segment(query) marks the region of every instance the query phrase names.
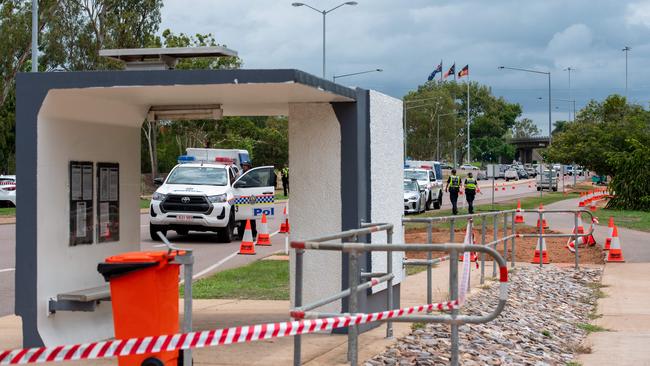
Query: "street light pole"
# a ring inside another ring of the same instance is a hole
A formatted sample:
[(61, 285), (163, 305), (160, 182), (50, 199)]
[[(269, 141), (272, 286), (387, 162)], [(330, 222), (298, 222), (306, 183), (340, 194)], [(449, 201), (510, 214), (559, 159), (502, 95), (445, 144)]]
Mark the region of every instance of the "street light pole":
[(552, 113), (551, 98), (552, 100), (551, 93), (551, 72), (549, 71), (547, 72), (528, 69), (518, 68), (513, 67), (499, 66), (498, 69), (505, 69), (519, 71), (532, 73), (543, 74), (548, 76), (548, 121), (549, 143), (550, 147), (552, 140), (551, 131), (552, 133)]
[[(571, 100), (571, 71), (575, 70), (576, 69), (569, 66), (565, 69), (564, 70), (564, 71), (568, 71), (568, 99)], [(569, 121), (571, 121), (571, 111), (569, 111)], [(573, 118), (575, 119), (575, 113)]]
[(322, 38), (322, 77), (325, 78), (326, 76), (326, 15), (335, 10), (343, 6), (347, 5), (354, 6), (358, 4), (356, 1), (349, 1), (340, 4), (328, 10), (321, 10), (307, 4), (299, 2), (295, 2), (290, 5), (297, 7), (305, 6), (321, 14), (322, 14), (323, 31)]
[(376, 69), (370, 70), (352, 73), (338, 75), (334, 75), (333, 78), (333, 82), (337, 82), (336, 81), (337, 78), (341, 78), (358, 75), (376, 72), (383, 72), (383, 69), (378, 68)]
[(625, 93), (627, 99), (628, 97), (628, 52), (632, 49), (628, 46), (626, 46), (621, 50), (625, 52)]

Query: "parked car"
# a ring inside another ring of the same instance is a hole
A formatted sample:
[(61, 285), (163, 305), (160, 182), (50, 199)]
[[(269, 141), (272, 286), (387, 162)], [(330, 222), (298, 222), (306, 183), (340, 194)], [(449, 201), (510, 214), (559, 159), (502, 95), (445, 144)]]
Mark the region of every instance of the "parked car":
[(537, 170), (531, 166), (527, 167), (525, 169), (528, 174), (529, 178), (533, 178), (537, 176)]
[(425, 212), (426, 204), (427, 197), (425, 188), (420, 186), (417, 180), (405, 179), (403, 184), (404, 188), (404, 213), (418, 213)]
[(517, 168), (518, 178), (521, 179), (528, 179), (529, 177), (529, 176), (525, 169), (521, 168)]
[(409, 180), (414, 179), (426, 190), (427, 202), (425, 207), (427, 210), (434, 209), (440, 209), (443, 197), (443, 187), (442, 180), (438, 181), (434, 170), (418, 168), (419, 169), (412, 168), (404, 169), (404, 178)]
[(519, 176), (517, 170), (513, 168), (509, 168), (511, 169), (506, 170), (504, 174), (504, 177), (506, 181), (515, 180), (519, 180)]
[(478, 170), (479, 168), (473, 165), (469, 164), (464, 164), (460, 166), (461, 171), (462, 170)]
[(16, 175), (0, 175), (0, 202), (4, 205), (16, 206)]
[(453, 166), (451, 164), (447, 163), (441, 163), (441, 168), (444, 169), (453, 169)]

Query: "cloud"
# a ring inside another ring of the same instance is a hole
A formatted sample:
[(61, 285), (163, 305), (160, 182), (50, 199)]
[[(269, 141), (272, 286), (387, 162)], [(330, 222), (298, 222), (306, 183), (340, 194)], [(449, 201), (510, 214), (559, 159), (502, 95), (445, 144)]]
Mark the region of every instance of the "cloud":
[[(515, 0), (486, 1), (482, 0), (411, 0), (405, 1), (383, 0), (359, 0), (358, 6), (344, 6), (327, 16), (327, 79), (332, 75), (381, 68), (385, 71), (341, 79), (340, 83), (376, 89), (399, 98), (425, 81), (428, 74), (442, 59), (446, 68), (454, 61), (461, 67), (469, 63), (471, 79), (491, 86), (495, 93), (523, 106), (526, 113), (543, 115), (546, 106), (536, 98), (547, 93), (547, 80), (539, 75), (496, 69), (501, 65), (552, 71), (553, 95), (559, 98), (568, 98), (567, 65), (577, 69), (572, 75), (572, 96), (580, 107), (593, 98), (601, 98), (615, 92), (624, 93), (624, 55), (619, 50), (627, 44), (634, 49), (629, 55), (630, 79), (630, 95), (634, 100), (645, 101), (650, 100), (650, 74), (643, 72), (645, 60), (650, 56), (650, 43), (646, 28), (650, 26), (650, 1), (599, 0), (595, 6), (593, 0), (548, 0), (536, 2)], [(218, 41), (238, 51), (246, 68), (297, 68), (321, 76), (322, 16), (306, 7), (291, 7), (291, 1), (245, 0), (164, 0), (162, 27), (185, 33), (213, 33)], [(316, 8), (330, 8), (339, 4), (341, 0), (305, 0)]]

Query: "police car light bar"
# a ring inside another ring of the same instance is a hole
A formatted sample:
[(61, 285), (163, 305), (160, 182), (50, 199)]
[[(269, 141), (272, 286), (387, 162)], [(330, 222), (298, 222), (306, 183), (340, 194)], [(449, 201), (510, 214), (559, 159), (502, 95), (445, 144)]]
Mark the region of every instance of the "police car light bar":
[(232, 164), (234, 163), (234, 159), (226, 157), (216, 157), (214, 161), (226, 164)]

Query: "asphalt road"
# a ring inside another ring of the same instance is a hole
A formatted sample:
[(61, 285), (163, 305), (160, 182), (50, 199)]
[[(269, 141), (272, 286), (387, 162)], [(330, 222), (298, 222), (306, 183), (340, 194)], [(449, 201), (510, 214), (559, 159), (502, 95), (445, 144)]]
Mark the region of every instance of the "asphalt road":
[[(187, 236), (178, 236), (173, 231), (168, 233), (168, 238), (178, 247), (194, 250), (195, 258), (194, 277), (201, 277), (218, 270), (222, 270), (237, 267), (251, 262), (261, 257), (284, 249), (285, 235), (279, 234), (273, 235), (271, 239), (273, 245), (269, 247), (256, 247), (257, 255), (237, 255), (241, 241), (236, 241), (227, 244), (218, 242), (215, 234), (193, 233)], [(15, 225), (0, 225), (0, 316), (13, 314), (14, 302), (15, 246)], [(492, 191), (495, 197), (495, 202), (499, 202), (532, 195), (539, 194), (536, 190), (533, 179), (506, 183), (506, 190), (502, 189), (503, 180), (496, 181), (499, 190), (493, 192), (491, 185), (491, 181), (481, 181), (479, 185), (483, 193), (476, 196), (476, 203), (482, 203), (491, 202)], [(141, 217), (141, 250), (161, 249), (161, 243), (152, 241), (149, 236), (148, 221), (148, 215), (144, 213)], [(269, 231), (273, 234), (278, 230), (282, 219), (282, 214), (269, 219)], [(444, 194), (443, 208), (451, 208), (448, 194)], [(466, 207), (464, 196), (460, 196), (459, 203), (462, 212)], [(276, 205), (276, 212), (282, 212), (284, 204), (280, 203)]]

